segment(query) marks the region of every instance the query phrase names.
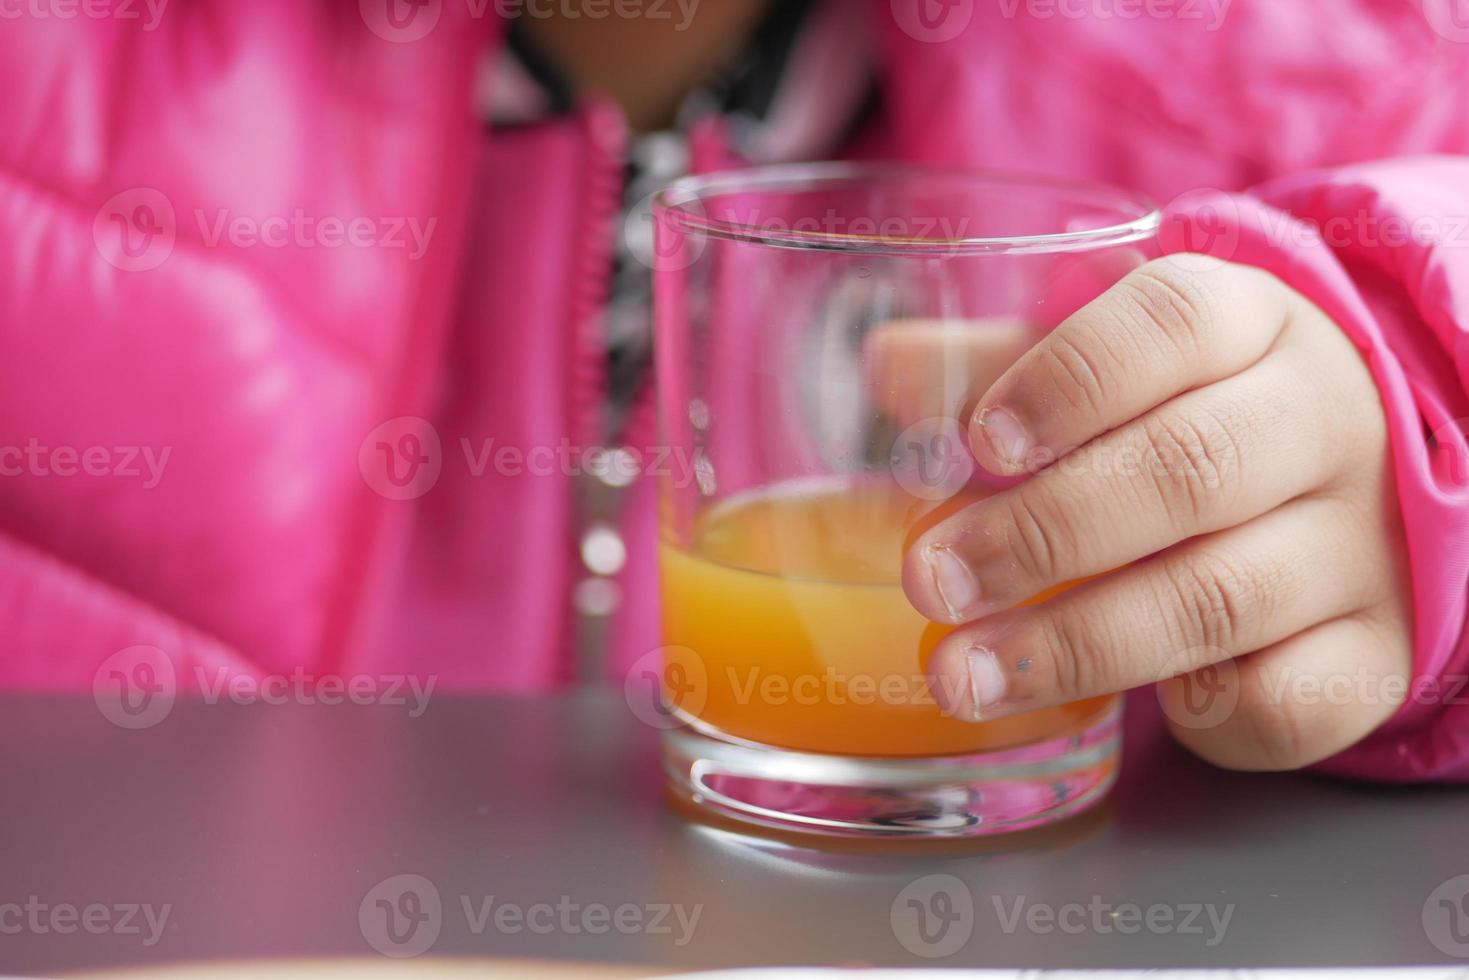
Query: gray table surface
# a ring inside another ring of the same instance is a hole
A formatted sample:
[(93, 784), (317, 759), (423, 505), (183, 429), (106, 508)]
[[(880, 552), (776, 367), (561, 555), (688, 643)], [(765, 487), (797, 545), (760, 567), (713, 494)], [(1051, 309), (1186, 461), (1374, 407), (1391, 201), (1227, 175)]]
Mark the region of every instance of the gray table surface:
[[(101, 966), (272, 956), (375, 956), (374, 900), (420, 874), (438, 895), (437, 935), (424, 955), (566, 959), (692, 969), (769, 964), (1103, 967), (1469, 964), (1424, 907), (1444, 882), (1469, 871), (1469, 790), (1355, 786), (1302, 775), (1242, 775), (1215, 771), (1168, 743), (1147, 695), (1130, 705), (1124, 772), (1109, 801), (1094, 815), (1048, 831), (937, 853), (821, 852), (746, 837), (683, 820), (662, 799), (655, 732), (640, 724), (613, 692), (548, 698), (433, 699), (419, 718), (396, 706), (220, 705), (180, 700), (161, 724), (131, 732), (109, 724), (89, 697), (0, 698), (0, 972), (40, 973)], [(106, 905), (116, 926), (128, 904), (170, 912), (156, 941), (111, 926), (97, 936), (6, 919), (4, 904)], [(950, 908), (949, 930), (916, 937), (908, 897), (936, 913)], [(528, 915), (539, 902), (566, 909), (532, 928), (498, 909), (506, 904)], [(1193, 906), (1230, 916), (1222, 937), (1203, 912), (1181, 929)], [(1130, 934), (1131, 903), (1155, 920)], [(607, 925), (597, 907), (626, 909), (620, 927)], [(664, 905), (669, 932), (651, 928)], [(1065, 920), (1048, 927), (1047, 908)]]

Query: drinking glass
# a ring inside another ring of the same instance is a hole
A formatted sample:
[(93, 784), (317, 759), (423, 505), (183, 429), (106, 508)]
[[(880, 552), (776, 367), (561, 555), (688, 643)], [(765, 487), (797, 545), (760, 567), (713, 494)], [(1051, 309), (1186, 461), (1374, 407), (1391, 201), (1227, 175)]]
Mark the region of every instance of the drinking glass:
[(990, 384), (1045, 333), (1151, 256), (1159, 216), (1151, 203), (1115, 189), (1022, 176), (843, 163), (755, 168), (684, 179), (655, 199), (656, 366), (661, 437), (669, 460), (660, 477), (660, 552), (663, 641), (659, 678), (670, 723), (663, 734), (665, 763), (675, 794), (728, 818), (773, 828), (842, 836), (968, 837), (1036, 826), (1079, 812), (1103, 797), (1119, 766), (1120, 697), (1108, 696), (977, 724), (945, 713), (925, 668), (936, 643), (954, 627), (927, 622), (908, 602), (898, 581), (904, 546), (937, 519), (1017, 483), (977, 468), (964, 440), (968, 413)]

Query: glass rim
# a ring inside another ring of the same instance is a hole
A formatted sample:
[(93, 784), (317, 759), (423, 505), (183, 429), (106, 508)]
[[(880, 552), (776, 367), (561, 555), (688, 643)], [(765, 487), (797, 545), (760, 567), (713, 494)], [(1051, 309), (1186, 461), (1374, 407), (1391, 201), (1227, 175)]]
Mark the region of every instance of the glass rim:
[[(1147, 240), (1157, 235), (1163, 213), (1149, 197), (1110, 185), (1046, 176), (994, 170), (932, 167), (905, 164), (833, 162), (760, 165), (678, 178), (656, 193), (651, 204), (655, 213), (680, 229), (711, 237), (779, 247), (866, 254), (899, 254), (903, 255), (1060, 252), (1083, 251)], [(810, 190), (824, 186), (923, 177), (1002, 189), (1008, 192), (1070, 196), (1079, 203), (1117, 212), (1122, 220), (1093, 229), (1024, 235), (945, 238), (869, 235), (774, 227), (708, 216), (701, 203), (723, 194)]]

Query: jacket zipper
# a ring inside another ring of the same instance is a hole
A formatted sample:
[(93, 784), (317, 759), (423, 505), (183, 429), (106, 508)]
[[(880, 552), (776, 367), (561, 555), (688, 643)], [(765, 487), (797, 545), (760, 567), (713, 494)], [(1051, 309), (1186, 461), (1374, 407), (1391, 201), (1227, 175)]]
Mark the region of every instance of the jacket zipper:
[(572, 268), (570, 398), (571, 438), (578, 457), (577, 478), (573, 479), (573, 537), (568, 555), (571, 589), (566, 596), (567, 622), (572, 624), (563, 656), (562, 681), (593, 680), (596, 669), (585, 662), (604, 651), (610, 630), (602, 623), (599, 637), (591, 635), (592, 618), (581, 613), (574, 591), (591, 572), (582, 563), (581, 542), (596, 519), (584, 464), (590, 448), (601, 446), (606, 439), (605, 410), (609, 381), (605, 315), (611, 285), (618, 217), (621, 213), (628, 134), (621, 110), (609, 99), (593, 97), (580, 112), (587, 158)]
[(603, 317), (610, 287), (617, 217), (620, 213), (627, 140), (626, 127), (620, 110), (608, 100), (597, 98), (588, 103), (581, 114), (588, 155), (587, 175), (582, 196), (581, 220), (576, 241), (571, 308), (574, 352), (571, 391), (572, 439), (579, 448), (597, 445), (604, 438), (603, 414), (608, 382), (608, 366)]
[[(613, 442), (636, 458), (647, 459), (657, 440), (656, 398), (651, 363), (636, 390), (621, 432), (606, 432), (605, 408), (609, 382), (605, 316), (610, 289), (613, 245), (625, 191), (625, 167), (629, 138), (621, 110), (607, 100), (599, 100), (586, 106), (585, 118), (590, 160), (574, 306), (577, 355), (573, 370), (573, 393), (578, 445), (584, 447)], [(583, 470), (577, 493), (576, 540), (573, 544), (573, 582), (616, 589), (623, 584), (626, 566), (609, 574), (584, 566), (581, 545), (593, 531), (622, 536), (623, 514), (637, 483), (614, 490)], [(607, 681), (618, 630), (611, 614), (583, 612), (574, 595), (568, 598), (575, 630), (575, 663), (567, 674), (591, 682)], [(738, 163), (731, 153), (723, 120), (712, 116), (693, 125), (687, 139), (688, 169), (695, 174)]]

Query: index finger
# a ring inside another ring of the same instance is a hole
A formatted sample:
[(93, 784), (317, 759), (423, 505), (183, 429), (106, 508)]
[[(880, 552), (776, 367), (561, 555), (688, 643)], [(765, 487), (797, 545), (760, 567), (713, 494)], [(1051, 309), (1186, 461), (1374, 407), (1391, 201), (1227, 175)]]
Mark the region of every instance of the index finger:
[(1177, 263), (1156, 260), (1140, 267), (1066, 320), (1013, 364), (981, 398), (970, 421), (969, 438), (977, 462), (994, 473), (1012, 476), (1044, 464), (1184, 392), (1235, 375), (1263, 357), (1290, 322), (1295, 295), (1270, 273), (1232, 263), (1203, 274), (1188, 272)]

